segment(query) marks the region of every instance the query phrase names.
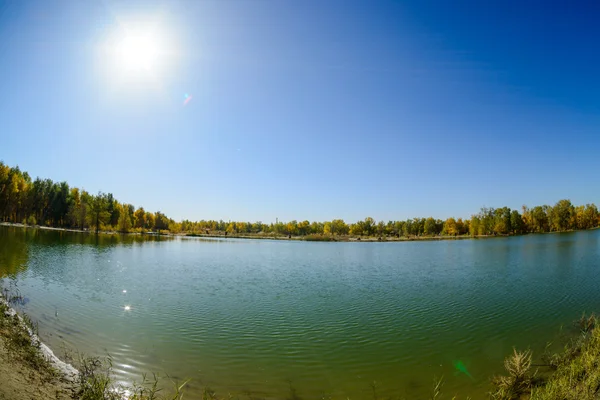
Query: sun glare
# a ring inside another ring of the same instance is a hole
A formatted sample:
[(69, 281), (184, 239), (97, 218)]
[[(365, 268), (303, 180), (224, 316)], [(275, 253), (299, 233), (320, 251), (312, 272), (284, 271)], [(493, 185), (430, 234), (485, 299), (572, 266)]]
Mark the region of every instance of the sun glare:
[(143, 70), (151, 70), (155, 64), (158, 53), (158, 45), (155, 39), (147, 34), (127, 34), (118, 45), (117, 52), (118, 55), (123, 67), (128, 70), (138, 71)]
[(134, 18), (119, 17), (116, 24), (107, 30), (103, 40), (99, 42), (98, 51), (95, 66), (105, 82), (115, 90), (134, 88), (147, 90), (151, 84), (155, 89), (163, 84), (166, 79), (174, 73), (179, 57), (179, 42), (161, 14), (145, 16), (139, 15)]

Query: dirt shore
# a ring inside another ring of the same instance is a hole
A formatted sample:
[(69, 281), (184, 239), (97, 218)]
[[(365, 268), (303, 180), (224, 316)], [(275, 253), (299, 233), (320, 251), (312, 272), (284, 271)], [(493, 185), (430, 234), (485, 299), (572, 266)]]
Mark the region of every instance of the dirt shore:
[(76, 398), (77, 388), (77, 371), (71, 366), (58, 359), (47, 346), (40, 342), (38, 338), (0, 295), (0, 400), (24, 400), (71, 399)]

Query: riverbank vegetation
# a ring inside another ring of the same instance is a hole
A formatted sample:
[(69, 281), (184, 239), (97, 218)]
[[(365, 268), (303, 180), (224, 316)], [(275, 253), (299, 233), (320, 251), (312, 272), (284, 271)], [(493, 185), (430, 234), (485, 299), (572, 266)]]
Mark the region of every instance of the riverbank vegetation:
[(33, 330), (34, 326), (28, 318), (20, 318), (10, 310), (8, 303), (4, 301), (0, 293), (0, 399), (22, 400), (39, 399), (72, 399), (75, 392), (74, 386), (69, 382), (63, 379), (61, 375), (41, 353), (39, 341), (32, 340), (25, 323), (29, 323), (29, 329)]
[(159, 387), (159, 378), (155, 374), (151, 380), (143, 376), (141, 382), (125, 386), (115, 382), (112, 373), (112, 363), (110, 358), (85, 357), (81, 355), (75, 360), (68, 360), (78, 368), (78, 376), (67, 379), (62, 372), (55, 368), (41, 350), (41, 344), (34, 333), (36, 328), (26, 314), (19, 316), (9, 307), (22, 301), (22, 297), (5, 290), (0, 296), (0, 399), (22, 400), (45, 399), (114, 400), (178, 400), (183, 398), (183, 390), (186, 383), (173, 382), (171, 390), (165, 390)]
[(272, 223), (213, 220), (191, 221), (187, 220), (175, 221), (159, 211), (149, 212), (143, 208), (117, 201), (111, 193), (91, 194), (82, 189), (70, 186), (65, 182), (54, 182), (50, 179), (32, 178), (17, 167), (9, 167), (0, 161), (0, 221), (61, 228), (97, 231), (183, 233), (198, 235), (225, 235), (243, 237), (300, 237), (310, 240), (328, 240), (322, 237), (347, 238), (351, 237), (402, 238), (480, 236), (508, 235), (590, 229), (600, 225), (600, 215), (595, 204), (589, 204), (576, 206), (566, 199), (560, 200), (553, 206), (546, 205), (531, 207), (523, 206), (520, 211), (506, 207), (496, 208), (483, 208), (468, 219), (450, 217), (445, 220), (428, 217), (394, 221), (376, 221), (370, 217), (350, 224), (341, 219), (321, 222), (313, 221), (293, 221)]
[(506, 400), (520, 399), (541, 400), (587, 400), (598, 399), (600, 395), (600, 329), (597, 329), (598, 323), (597, 317), (593, 315), (588, 317), (584, 316), (577, 322), (581, 333), (567, 342), (562, 352), (553, 354), (543, 354), (542, 359), (542, 364), (533, 365), (532, 360), (532, 355), (530, 351), (518, 352), (517, 350), (505, 360), (505, 368), (508, 375), (493, 377), (494, 390), (490, 393), (491, 399)]

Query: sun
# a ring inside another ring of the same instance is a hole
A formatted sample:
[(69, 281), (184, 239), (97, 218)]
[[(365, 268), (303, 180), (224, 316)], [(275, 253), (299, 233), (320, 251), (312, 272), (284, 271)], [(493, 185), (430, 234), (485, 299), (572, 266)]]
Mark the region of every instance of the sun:
[(122, 67), (127, 70), (134, 71), (152, 70), (155, 65), (159, 49), (158, 41), (148, 33), (129, 33), (124, 36), (117, 45), (117, 54)]
[(181, 43), (180, 39), (173, 29), (172, 24), (165, 20), (162, 14), (154, 15), (139, 15), (134, 18), (118, 17), (116, 23), (110, 26), (104, 33), (98, 43), (94, 66), (100, 78), (112, 88), (130, 88), (134, 86), (141, 90), (149, 85), (163, 85), (168, 78), (174, 75), (181, 59)]

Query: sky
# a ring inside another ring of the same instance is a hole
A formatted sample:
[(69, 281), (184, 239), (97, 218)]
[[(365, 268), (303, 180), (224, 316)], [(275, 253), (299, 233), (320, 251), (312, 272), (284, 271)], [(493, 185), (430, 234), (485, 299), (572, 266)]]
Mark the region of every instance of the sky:
[(68, 183), (93, 193), (110, 191), (118, 200), (167, 214), (172, 218), (260, 221), (345, 219), (348, 223), (370, 216), (378, 220), (398, 220), (415, 217), (469, 217), (483, 207), (553, 204), (564, 197), (576, 204), (599, 203), (600, 139), (600, 3), (591, 1), (421, 1), (287, 0), (49, 1), (0, 1), (0, 161), (38, 176)]

